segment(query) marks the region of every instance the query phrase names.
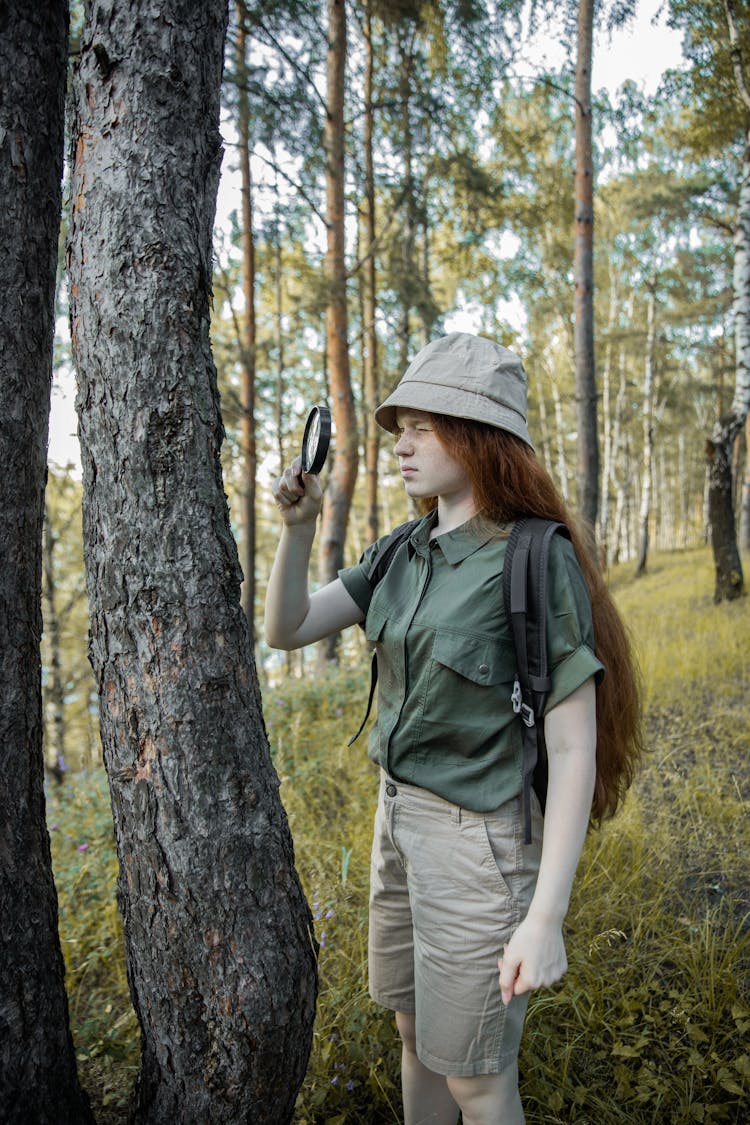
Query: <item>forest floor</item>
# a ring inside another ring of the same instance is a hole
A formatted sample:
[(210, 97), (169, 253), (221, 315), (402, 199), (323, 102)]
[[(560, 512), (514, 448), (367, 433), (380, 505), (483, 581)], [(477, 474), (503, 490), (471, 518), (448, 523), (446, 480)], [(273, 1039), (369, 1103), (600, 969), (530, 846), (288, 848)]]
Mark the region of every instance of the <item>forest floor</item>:
[[(625, 566), (611, 574), (611, 587), (634, 637), (646, 688), (647, 760), (620, 813), (587, 839), (565, 928), (570, 967), (562, 984), (531, 999), (520, 1062), (521, 1086), (528, 1125), (677, 1125), (695, 1122), (744, 1122), (750, 1091), (750, 887), (746, 868), (750, 847), (750, 598), (714, 606), (711, 553), (705, 549), (651, 556), (648, 573), (637, 581)], [(369, 841), (376, 782), (363, 748), (345, 749), (365, 703), (367, 672), (363, 666), (341, 670), (317, 684), (313, 677), (264, 688), (264, 714), (295, 841), (298, 868), (315, 915), (321, 948), (319, 1001), (312, 1056), (294, 1120), (297, 1125), (396, 1125), (401, 1119), (397, 1077), (399, 1049), (391, 1017), (374, 1007), (366, 995), (366, 915)], [(116, 863), (104, 771), (74, 776), (47, 796), (71, 1014), (80, 1072), (101, 1125), (124, 1125), (138, 1063), (138, 1029), (128, 998), (120, 924), (115, 901)]]

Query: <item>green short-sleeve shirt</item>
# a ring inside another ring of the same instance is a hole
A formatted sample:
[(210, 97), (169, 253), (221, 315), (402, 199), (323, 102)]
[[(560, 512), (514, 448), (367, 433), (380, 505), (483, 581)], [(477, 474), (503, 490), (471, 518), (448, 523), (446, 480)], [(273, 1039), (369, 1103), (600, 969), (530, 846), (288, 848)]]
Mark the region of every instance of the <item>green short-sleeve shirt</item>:
[[(369, 738), (369, 756), (395, 778), (425, 788), (461, 807), (480, 812), (490, 811), (522, 791), (522, 727), (510, 701), (516, 672), (514, 648), (503, 602), (502, 571), (509, 529), (479, 531), (472, 523), (430, 539), (434, 516), (427, 516), (396, 553), (386, 575), (373, 591), (366, 575), (383, 538), (366, 550), (358, 565), (339, 572), (343, 584), (365, 614), (365, 636), (378, 647), (378, 713)], [(548, 655), (552, 687), (547, 704), (548, 711), (593, 675), (599, 676), (604, 668), (595, 655), (589, 595), (571, 543), (555, 535), (550, 552), (547, 619)]]

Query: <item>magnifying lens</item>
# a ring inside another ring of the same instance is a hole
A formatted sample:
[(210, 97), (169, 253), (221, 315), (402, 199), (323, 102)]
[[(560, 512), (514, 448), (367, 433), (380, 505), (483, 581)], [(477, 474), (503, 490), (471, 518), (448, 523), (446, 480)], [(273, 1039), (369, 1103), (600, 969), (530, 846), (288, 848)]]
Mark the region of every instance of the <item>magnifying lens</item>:
[(322, 469), (326, 459), (330, 443), (331, 429), (331, 412), (326, 406), (320, 405), (312, 408), (306, 422), (301, 451), (301, 466), (303, 472), (318, 474)]

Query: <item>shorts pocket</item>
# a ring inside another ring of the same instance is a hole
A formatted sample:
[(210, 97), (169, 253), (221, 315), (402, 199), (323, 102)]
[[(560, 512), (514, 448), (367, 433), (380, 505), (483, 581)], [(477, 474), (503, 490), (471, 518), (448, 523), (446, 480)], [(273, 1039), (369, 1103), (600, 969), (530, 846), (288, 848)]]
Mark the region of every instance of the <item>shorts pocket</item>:
[(509, 898), (515, 900), (518, 893), (518, 874), (522, 859), (520, 853), (522, 846), (521, 831), (517, 809), (518, 802), (513, 802), (506, 815), (490, 814), (482, 818), (481, 822), (488, 863), (496, 879), (498, 889)]
[(521, 797), (509, 803), (510, 815), (506, 816), (490, 812), (484, 819), (488, 850), (491, 854), (500, 878), (509, 889), (518, 921), (527, 911), (534, 893), (541, 859), (544, 821), (536, 794), (532, 793), (532, 843), (525, 846)]

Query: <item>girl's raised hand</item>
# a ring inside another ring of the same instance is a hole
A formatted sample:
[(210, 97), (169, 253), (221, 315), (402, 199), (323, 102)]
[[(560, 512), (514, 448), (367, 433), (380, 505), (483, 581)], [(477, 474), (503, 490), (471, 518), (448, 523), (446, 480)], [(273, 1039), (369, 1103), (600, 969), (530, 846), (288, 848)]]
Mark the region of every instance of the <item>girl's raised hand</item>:
[(314, 526), (322, 506), (322, 489), (317, 475), (301, 473), (301, 460), (297, 456), (292, 463), (272, 485), (272, 491), (275, 502), (287, 527), (297, 527), (307, 524)]

